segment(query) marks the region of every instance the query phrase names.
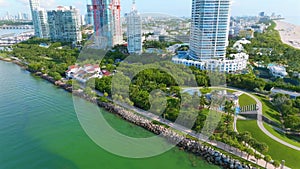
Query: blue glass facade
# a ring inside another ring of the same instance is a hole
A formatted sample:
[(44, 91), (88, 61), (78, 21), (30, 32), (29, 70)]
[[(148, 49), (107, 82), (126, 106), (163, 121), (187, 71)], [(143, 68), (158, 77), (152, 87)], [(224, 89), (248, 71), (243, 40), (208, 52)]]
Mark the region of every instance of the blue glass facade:
[(112, 19), (113, 19), (111, 8), (111, 4), (112, 4), (111, 0), (93, 0), (92, 2), (94, 13), (94, 25), (95, 35), (100, 41), (102, 47), (104, 48), (113, 46), (113, 34), (114, 30), (112, 29), (114, 28), (113, 24), (114, 24)]
[(215, 59), (220, 59), (225, 58), (226, 52), (226, 48), (228, 41), (229, 22), (230, 16), (229, 12), (230, 10), (230, 0), (193, 0), (192, 5), (192, 24), (191, 28), (190, 49), (190, 57), (196, 60)]

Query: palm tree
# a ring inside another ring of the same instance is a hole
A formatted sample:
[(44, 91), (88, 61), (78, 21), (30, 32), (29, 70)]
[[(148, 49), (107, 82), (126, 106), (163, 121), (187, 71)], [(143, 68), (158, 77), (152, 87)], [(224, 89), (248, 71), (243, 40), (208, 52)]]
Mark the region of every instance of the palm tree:
[(231, 119), (232, 115), (234, 112), (233, 108), (234, 104), (232, 101), (226, 101), (225, 104), (224, 110), (226, 114), (227, 112), (226, 121), (226, 126), (227, 130), (229, 130), (229, 126)]
[(256, 164), (258, 164), (258, 160), (262, 158), (263, 157), (259, 154), (255, 153), (254, 155), (256, 159)]
[(206, 99), (204, 95), (201, 95), (200, 100), (200, 107), (201, 109), (205, 107), (206, 104), (207, 106), (207, 102)]
[(273, 162), (274, 167), (277, 168), (280, 166), (280, 162), (276, 160)]
[(267, 164), (272, 161), (272, 159), (270, 155), (265, 155), (264, 159), (266, 162), (265, 168), (267, 168)]
[(247, 148), (246, 151), (248, 155), (247, 158), (248, 161), (251, 154), (252, 157), (254, 155), (254, 151), (250, 148)]

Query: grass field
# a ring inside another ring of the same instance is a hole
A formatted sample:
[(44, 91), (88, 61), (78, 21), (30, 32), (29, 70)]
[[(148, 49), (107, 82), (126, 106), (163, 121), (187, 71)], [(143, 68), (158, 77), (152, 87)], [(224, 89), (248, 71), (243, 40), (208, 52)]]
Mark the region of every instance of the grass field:
[(284, 160), (286, 161), (286, 165), (291, 168), (296, 169), (300, 169), (300, 151), (295, 150), (285, 146), (275, 141), (266, 135), (261, 131), (257, 125), (257, 123), (254, 119), (250, 121), (238, 121), (237, 126), (239, 132), (245, 131), (249, 131), (255, 139), (261, 142), (265, 142), (269, 147), (269, 151), (267, 154), (271, 155), (274, 160), (280, 160), (278, 161)]
[(264, 127), (272, 134), (278, 138), (286, 142), (296, 146), (300, 147), (300, 142), (297, 141), (292, 139), (277, 131), (269, 125), (268, 124), (264, 124)]
[(256, 104), (256, 101), (254, 99), (247, 95), (245, 94), (241, 94), (243, 95), (239, 96), (239, 103), (240, 107), (244, 107), (244, 106)]
[(7, 58), (8, 57), (6, 53), (0, 53), (0, 57)]
[(281, 125), (280, 119), (280, 115), (281, 115), (276, 109), (276, 107), (271, 104), (267, 99), (261, 96), (255, 95), (262, 103), (263, 109), (263, 115), (275, 122), (276, 122)]

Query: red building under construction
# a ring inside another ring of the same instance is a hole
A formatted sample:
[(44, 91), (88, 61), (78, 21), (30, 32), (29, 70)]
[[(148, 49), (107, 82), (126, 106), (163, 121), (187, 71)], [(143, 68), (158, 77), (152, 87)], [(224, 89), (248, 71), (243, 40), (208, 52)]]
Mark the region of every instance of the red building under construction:
[(122, 35), (121, 18), (121, 11), (120, 0), (92, 0), (92, 5), (94, 22), (95, 38), (96, 42), (98, 42), (100, 46), (100, 48), (109, 48), (114, 46), (115, 45), (122, 43), (123, 39)]

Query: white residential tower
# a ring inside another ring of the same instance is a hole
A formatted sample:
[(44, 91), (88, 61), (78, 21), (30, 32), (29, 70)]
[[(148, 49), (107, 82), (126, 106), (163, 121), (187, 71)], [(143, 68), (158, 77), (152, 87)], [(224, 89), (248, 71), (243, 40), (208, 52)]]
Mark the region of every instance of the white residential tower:
[(127, 34), (128, 40), (127, 38), (128, 45), (128, 49), (129, 53), (136, 53), (138, 54), (142, 53), (142, 24), (141, 17), (136, 8), (135, 1), (133, 1), (133, 5), (130, 13), (126, 14), (127, 28)]

